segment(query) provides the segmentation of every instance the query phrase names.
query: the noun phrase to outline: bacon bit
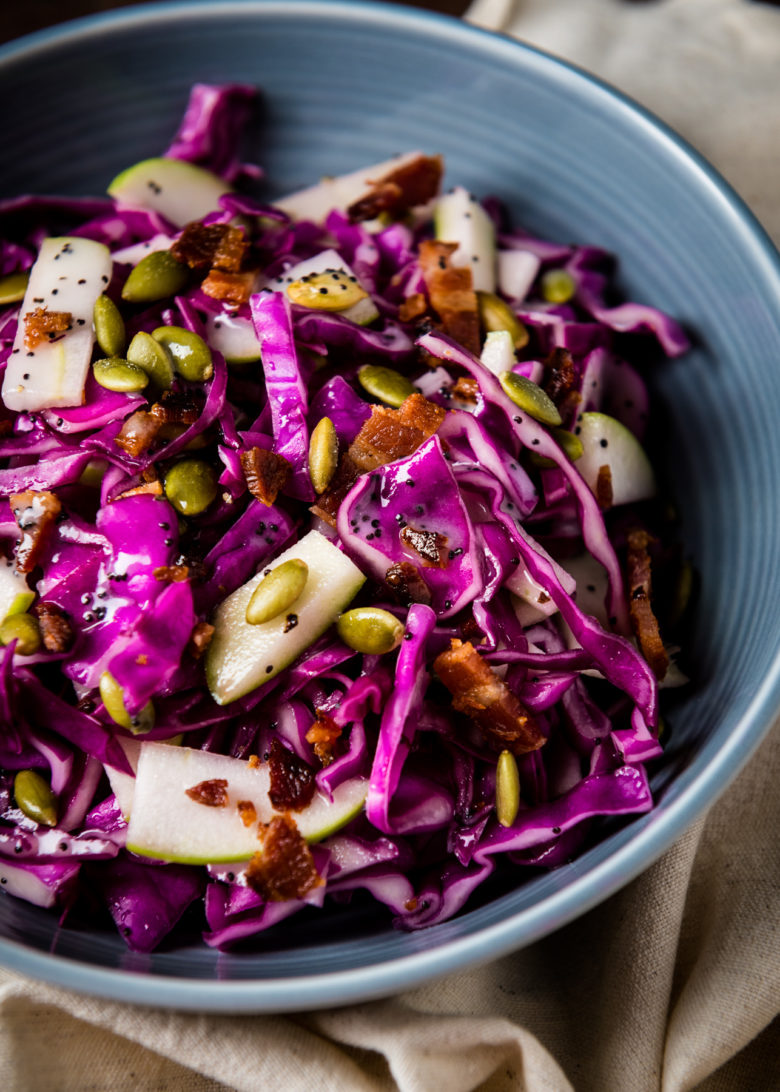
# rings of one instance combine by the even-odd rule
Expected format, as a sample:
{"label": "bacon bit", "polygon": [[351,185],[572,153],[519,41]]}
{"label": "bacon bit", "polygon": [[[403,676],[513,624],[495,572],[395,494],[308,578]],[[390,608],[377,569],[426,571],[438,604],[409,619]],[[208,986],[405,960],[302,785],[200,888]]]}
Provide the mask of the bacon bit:
{"label": "bacon bit", "polygon": [[531,715],[490,666],[482,658],[470,643],[452,638],[450,649],[438,655],[433,665],[434,671],[453,696],[453,708],[470,716],[483,732],[489,742],[498,749],[508,748],[516,755],[538,750],[545,743],[546,738]]}
{"label": "bacon bit", "polygon": [[163,492],[163,484],[158,480],[147,482],[127,490],[113,498],[113,501],[136,495],[161,495]]}
{"label": "bacon bit", "polygon": [[200,659],[208,647],[215,631],[215,627],[211,624],[204,621],[196,623],[193,629],[187,647],[188,653],[196,660]]}
{"label": "bacon bit", "polygon": [[651,559],[648,546],[654,540],[645,530],[635,529],[628,533],[627,567],[629,608],[631,623],[642,654],[659,681],[664,678],[669,665],[669,659],[661,637],[658,622],[651,605],[652,596]]}
{"label": "bacon bit", "polygon": [[559,405],[572,388],[575,381],[575,369],[572,355],[567,349],[560,347],[555,347],[543,361],[545,376],[543,384],[543,388],[554,403]]}
{"label": "bacon bit", "polygon": [[59,653],[67,652],[72,646],[75,636],[67,614],[61,607],[51,601],[39,600],[32,609],[39,622],[39,626],[44,647],[48,652]]}
{"label": "bacon bit", "polygon": [[205,780],[190,788],[185,790],[186,795],[199,804],[210,807],[227,807],[228,800],[227,787],[228,783],[226,779],[217,779]]}
{"label": "bacon bit", "polygon": [[171,247],[173,257],[195,270],[205,270],[215,268],[223,272],[239,272],[248,245],[240,228],[227,224],[213,224],[207,225],[197,221],[186,225],[180,236]]}
{"label": "bacon bit", "polygon": [[25,346],[29,350],[35,349],[38,345],[55,339],[58,335],[66,333],[72,328],[73,316],[71,312],[57,311],[49,311],[44,307],[38,307],[24,315],[24,321],[25,332],[24,339]]}
{"label": "bacon bit", "polygon": [[246,879],[248,886],[262,898],[269,902],[303,898],[310,890],[323,884],[323,880],[316,869],[311,851],[299,831],[292,817],[285,815],[273,817],[270,823],[262,827],[259,836],[262,843],[262,851],[253,855],[247,868]]}
{"label": "bacon bit", "polygon": [[170,565],[156,567],[153,571],[154,578],[159,581],[178,582],[185,582],[189,577],[189,567],[185,565],[174,564]]}
{"label": "bacon bit", "polygon": [[314,770],[294,753],[283,745],[275,736],[270,746],[269,761],[270,787],[268,794],[274,809],[300,811],[312,801],[316,787]]}
{"label": "bacon bit", "polygon": [[257,813],[254,804],[250,801],[239,801],[237,804],[237,809],[243,825],[247,828],[251,827],[257,820]]}
{"label": "bacon bit", "polygon": [[421,293],[414,293],[403,301],[399,308],[399,319],[403,322],[409,322],[424,315],[427,309],[428,304],[425,296]]}
{"label": "bacon bit", "polygon": [[246,484],[253,496],[266,506],[272,505],[289,477],[291,465],[282,455],[260,447],[254,447],[240,453],[240,460]]}
{"label": "bacon bit", "polygon": [[466,402],[476,403],[479,392],[479,386],[478,381],[470,377],[459,377],[453,387],[451,391],[452,396]]}
{"label": "bacon bit", "polygon": [[15,520],[22,534],[16,550],[16,569],[22,573],[29,573],[35,568],[40,554],[53,525],[61,511],[61,503],[54,493],[47,491],[38,492],[30,490],[19,494],[10,495],[9,501]]}
{"label": "bacon bit", "polygon": [[486,636],[477,623],[471,611],[468,616],[461,622],[459,627],[462,638],[466,641],[471,641],[478,644],[482,642]]}
{"label": "bacon bit", "polygon": [[606,464],[599,467],[596,483],[596,496],[599,506],[602,510],[606,510],[612,507],[613,499],[613,494],[611,470],[610,465]]}
{"label": "bacon bit", "polygon": [[333,759],[333,750],[336,742],[342,734],[342,729],[329,714],[317,709],[316,718],[307,732],[305,738],[307,742],[313,746],[314,752],[323,767],[329,766]]}
{"label": "bacon bit", "polygon": [[425,567],[431,567],[442,568],[446,567],[448,559],[445,553],[447,540],[446,536],[436,532],[417,529],[410,525],[406,525],[400,530],[400,540],[420,557]]}
{"label": "bacon bit", "polygon": [[443,171],[442,156],[419,156],[407,164],[399,166],[377,181],[370,183],[371,191],[347,208],[347,214],[352,223],[373,219],[381,213],[388,213],[398,220],[410,209],[428,202],[438,193]]}
{"label": "bacon bit", "polygon": [[129,417],[124,423],[114,442],[130,456],[139,456],[149,449],[156,438],[163,423],[155,415],[144,410],[138,410]]}
{"label": "bacon bit", "polygon": [[477,296],[474,290],[471,270],[467,267],[452,267],[450,258],[457,249],[457,244],[424,239],[419,246],[419,262],[431,305],[441,319],[443,330],[474,355],[479,355],[481,347],[480,325]]}
{"label": "bacon bit", "polygon": [[200,401],[187,394],[165,391],[160,402],[153,403],[149,411],[153,417],[163,424],[177,424],[190,425],[199,419],[202,409]]}
{"label": "bacon bit", "polygon": [[247,303],[253,292],[257,274],[255,270],[242,273],[235,273],[212,269],[201,284],[201,288],[203,292],[213,298],[239,304]]}
{"label": "bacon bit", "polygon": [[409,912],[413,912],[417,909],[419,902],[418,897],[414,896],[404,902],[404,909]]}
{"label": "bacon bit", "polygon": [[248,764],[249,768],[254,769],[258,768],[260,765],[260,760],[258,754],[251,754],[248,760]]}
{"label": "bacon bit", "polygon": [[312,513],[334,525],[340,503],[360,475],[411,454],[427,439],[437,431],[446,416],[446,411],[416,392],[409,396],[398,410],[376,405],[371,408],[371,415],[363,424],[355,439],[341,459],[333,480],[312,509]]}
{"label": "bacon bit", "polygon": [[396,600],[402,606],[408,606],[415,602],[430,606],[432,599],[430,590],[416,566],[409,562],[398,562],[389,567],[385,575],[385,582]]}

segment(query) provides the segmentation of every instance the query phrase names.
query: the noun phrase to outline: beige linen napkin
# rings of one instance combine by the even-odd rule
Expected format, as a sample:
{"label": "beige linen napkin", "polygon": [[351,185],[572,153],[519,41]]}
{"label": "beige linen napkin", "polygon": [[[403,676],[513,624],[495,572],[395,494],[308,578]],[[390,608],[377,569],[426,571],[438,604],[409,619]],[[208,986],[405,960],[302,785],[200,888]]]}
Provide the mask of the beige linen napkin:
{"label": "beige linen napkin", "polygon": [[[525,950],[390,1000],[290,1017],[200,1016],[106,1003],[0,971],[0,1070],[6,1092],[208,1092],[224,1088],[252,1092],[568,1092],[770,1092],[780,1084],[780,981],[780,723],[726,794],[664,857],[623,891],[572,924]],[[591,69],[661,114],[718,166],[780,239],[778,76],[780,72],[780,10],[745,0],[661,0],[639,4],[609,0],[477,0],[468,18],[513,33]]]}

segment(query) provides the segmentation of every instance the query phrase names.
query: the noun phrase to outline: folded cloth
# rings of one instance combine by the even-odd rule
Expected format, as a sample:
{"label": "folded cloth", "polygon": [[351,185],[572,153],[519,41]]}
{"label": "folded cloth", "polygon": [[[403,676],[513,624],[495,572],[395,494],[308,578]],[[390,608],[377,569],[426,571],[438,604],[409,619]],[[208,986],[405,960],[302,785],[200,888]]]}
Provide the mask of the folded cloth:
{"label": "folded cloth", "polygon": [[[780,1084],[780,859],[780,722],[754,758],[718,802],[665,856],[621,892],[570,925],[514,955],[386,1001],[285,1017],[192,1015],[104,1002],[0,971],[0,1058],[6,1092],[212,1092],[227,1088],[248,1092],[277,1087],[287,1092],[646,1092],[770,1092]],[[607,79],[664,117],[724,173],[775,236],[780,239],[778,74],[780,70],[780,11],[764,4],[735,0],[476,0],[467,17],[551,50]]]}

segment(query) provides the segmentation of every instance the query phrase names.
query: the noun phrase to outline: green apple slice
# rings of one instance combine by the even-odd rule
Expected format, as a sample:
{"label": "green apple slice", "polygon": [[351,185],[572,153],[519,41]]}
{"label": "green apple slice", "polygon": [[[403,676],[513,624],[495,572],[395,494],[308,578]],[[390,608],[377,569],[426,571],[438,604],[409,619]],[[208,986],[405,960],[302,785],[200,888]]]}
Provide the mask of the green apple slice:
{"label": "green apple slice", "polygon": [[11,615],[25,613],[35,598],[35,592],[29,588],[26,575],[17,571],[14,561],[9,559],[4,559],[0,566],[0,622]]}
{"label": "green apple slice", "polygon": [[478,291],[494,292],[496,283],[496,250],[495,229],[492,221],[476,198],[462,187],[456,187],[437,200],[433,215],[436,240],[458,244],[458,249],[452,254],[451,262],[454,267],[468,266],[471,270],[474,289]]}
{"label": "green apple slice", "polygon": [[608,465],[611,477],[612,502],[614,506],[641,501],[654,496],[656,492],[656,483],[652,466],[642,446],[631,431],[615,418],[599,412],[587,412],[580,416],[577,431],[583,446],[583,454],[574,464],[593,493],[597,495],[597,484],[600,468]]}
{"label": "green apple slice", "polygon": [[219,197],[233,190],[224,180],[206,169],[176,158],[159,157],[144,160],[129,167],[116,176],[108,187],[108,194],[123,205],[151,210],[160,214],[177,227],[182,227],[189,222],[198,220],[219,208]]}
{"label": "green apple slice", "polygon": [[423,153],[414,151],[399,155],[385,161],[339,176],[323,178],[319,183],[275,200],[274,205],[286,213],[294,220],[309,220],[319,223],[323,222],[329,213],[335,209],[344,210],[361,198],[370,190],[372,184],[398,168],[420,157]]}
{"label": "green apple slice", "polygon": [[[18,412],[35,412],[50,407],[79,406],[83,401],[85,384],[91,360],[94,338],[92,319],[95,302],[109,283],[112,272],[112,258],[107,246],[85,238],[73,237],[49,237],[42,242],[37,259],[31,270],[28,284],[20,310],[20,321],[3,380],[2,398],[8,408]],[[55,337],[30,347],[26,341],[25,316],[39,309],[70,314],[69,328]]]}
{"label": "green apple slice", "polygon": [[214,315],[209,314],[205,321],[208,343],[212,349],[222,353],[228,363],[250,363],[261,359],[261,346],[250,319],[225,312]]}
{"label": "green apple slice", "polygon": [[506,330],[490,331],[486,335],[480,358],[482,364],[497,377],[511,370],[516,362],[516,353],[512,334]]}
{"label": "green apple slice", "polygon": [[[340,549],[317,531],[311,531],[223,601],[212,619],[215,630],[207,652],[205,667],[207,684],[215,701],[221,705],[234,701],[272,678],[291,663],[330,626],[354,597],[365,581],[365,576]],[[264,623],[252,625],[246,621],[246,609],[255,589],[269,571],[291,558],[305,561],[309,571],[305,588],[294,605],[293,614],[286,612]]]}
{"label": "green apple slice", "polygon": [[[269,800],[270,775],[267,762],[252,767],[246,760],[185,747],[173,747],[153,742],[144,742],[140,749],[132,810],[127,835],[127,848],[134,853],[160,860],[193,864],[214,864],[244,861],[260,850],[257,825],[268,823],[277,813]],[[293,815],[301,835],[309,842],[315,842],[337,831],[361,811],[367,794],[368,783],[366,778],[355,778],[342,783],[331,796],[316,790],[310,805]],[[187,794],[204,782],[224,781],[224,804],[212,807]],[[257,817],[249,825],[245,823],[238,803],[253,805]]]}

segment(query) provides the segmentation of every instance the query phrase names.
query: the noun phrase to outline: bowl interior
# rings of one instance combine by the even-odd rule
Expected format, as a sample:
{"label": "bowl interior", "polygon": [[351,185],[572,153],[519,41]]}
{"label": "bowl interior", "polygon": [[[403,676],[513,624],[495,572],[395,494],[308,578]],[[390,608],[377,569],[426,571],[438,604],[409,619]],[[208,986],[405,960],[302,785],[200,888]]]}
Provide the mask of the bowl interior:
{"label": "bowl interior", "polygon": [[0,116],[0,144],[5,150],[0,198],[26,192],[100,194],[121,167],[164,150],[174,132],[193,82],[247,81],[263,89],[262,110],[246,145],[246,158],[264,165],[269,196],[413,147],[445,154],[448,182],[506,199],[517,222],[548,238],[603,246],[619,255],[621,284],[629,295],[672,312],[695,335],[695,349],[681,360],[659,364],[654,388],[664,423],[658,454],[680,511],[682,538],[702,581],[689,657],[697,683],[674,702],[669,755],[656,777],[658,809],[612,833],[573,865],[530,881],[422,934],[400,934],[361,902],[325,918],[306,915],[267,935],[254,953],[216,954],[199,943],[145,957],[129,953],[118,935],[58,926],[51,915],[13,899],[0,899],[0,960],[25,972],[108,996],[191,1008],[275,1011],[338,1003],[387,993],[528,943],[593,905],[649,864],[724,786],[758,743],[777,704],[780,587],[775,560],[780,499],[773,470],[780,462],[780,386],[771,380],[780,332],[780,271],[771,245],[728,189],[671,134],[610,90],[548,56],[444,18],[381,4],[223,2],[219,5],[154,5],[85,21],[0,50],[0,98],[15,105]]}

